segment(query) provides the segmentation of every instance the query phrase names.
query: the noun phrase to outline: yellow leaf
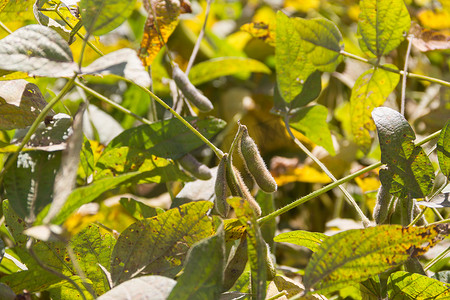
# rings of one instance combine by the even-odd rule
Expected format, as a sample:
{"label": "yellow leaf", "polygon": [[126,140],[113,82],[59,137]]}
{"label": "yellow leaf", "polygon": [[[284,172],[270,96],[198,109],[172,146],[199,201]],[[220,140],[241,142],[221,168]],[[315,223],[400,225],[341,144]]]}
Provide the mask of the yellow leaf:
{"label": "yellow leaf", "polygon": [[297,167],[292,169],[287,169],[284,174],[279,174],[278,176],[274,176],[276,182],[278,186],[281,186],[288,183],[295,182],[299,182],[322,183],[327,183],[331,182],[330,178],[324,173],[319,171],[311,166],[304,165],[304,166]]}
{"label": "yellow leaf", "polygon": [[422,10],[417,16],[417,17],[422,25],[425,27],[427,27],[435,30],[439,30],[446,29],[450,28],[450,12],[447,10],[431,11],[433,10]]}
{"label": "yellow leaf", "polygon": [[148,17],[144,27],[144,33],[139,54],[140,58],[143,62],[144,66],[149,66],[152,62],[160,50],[165,44],[170,36],[178,25],[179,19],[178,19],[180,12],[184,11],[189,12],[190,8],[187,2],[176,0],[144,0],[144,6],[148,13]]}
{"label": "yellow leaf", "polygon": [[295,0],[286,0],[284,4],[284,8],[289,8],[299,12],[303,12],[305,13],[311,10],[315,10],[319,8],[320,4],[320,0],[301,0],[303,1]]}
{"label": "yellow leaf", "polygon": [[250,23],[242,25],[240,29],[243,31],[250,33],[253,37],[263,40],[263,41],[272,46],[275,46],[275,31],[273,27],[272,27],[268,24],[262,22],[259,22],[255,23]]}

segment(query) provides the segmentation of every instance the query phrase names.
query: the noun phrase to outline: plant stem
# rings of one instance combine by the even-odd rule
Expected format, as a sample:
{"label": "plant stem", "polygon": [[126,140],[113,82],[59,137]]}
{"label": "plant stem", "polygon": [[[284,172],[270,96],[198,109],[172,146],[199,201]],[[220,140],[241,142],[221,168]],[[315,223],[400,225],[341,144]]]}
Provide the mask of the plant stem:
{"label": "plant stem", "polygon": [[0,27],[9,34],[13,33],[12,32],[4,23],[0,21]]}
{"label": "plant stem", "polygon": [[76,85],[84,90],[88,93],[102,101],[107,103],[117,109],[126,114],[131,116],[137,120],[145,124],[151,125],[153,123],[152,122],[142,117],[135,114],[126,108],[120,105],[108,98],[81,83],[77,80],[76,82],[75,80],[75,86]]}
{"label": "plant stem", "polygon": [[[284,123],[285,121],[285,126],[290,136],[300,149],[308,155],[327,175],[333,182],[337,181],[336,177],[334,176],[322,162],[309,151],[307,147],[303,145],[303,143],[295,137],[290,128],[289,121],[289,115],[285,113]],[[355,209],[361,220],[365,228],[368,226],[370,222],[368,218],[364,214],[353,198],[347,190],[343,186],[339,185],[338,188],[342,191],[346,198],[349,204]]]}
{"label": "plant stem", "polygon": [[449,247],[437,256],[434,258],[424,266],[424,270],[426,271],[428,270],[434,265],[447,255],[450,251],[450,247]]}
{"label": "plant stem", "polygon": [[186,76],[188,75],[193,65],[199,49],[200,47],[201,42],[203,38],[209,14],[212,0],[207,0],[207,3],[205,13],[205,18],[200,32],[195,45],[192,53],[189,60],[188,65],[185,71]]}
{"label": "plant stem", "polygon": [[342,55],[359,61],[364,62],[385,70],[391,72],[403,75],[403,74],[407,74],[405,75],[410,78],[414,78],[439,84],[448,87],[450,87],[450,82],[435,78],[417,74],[413,73],[406,73],[402,71],[395,69],[390,68],[382,65],[378,65],[374,62],[371,61],[367,59],[345,51],[341,49],[340,54]]}
{"label": "plant stem", "polygon": [[166,109],[176,118],[181,122],[198,137],[206,144],[210,147],[220,160],[223,156],[223,152],[213,144],[205,137],[199,132],[188,122],[180,115],[175,111],[161,99],[152,92],[145,87],[144,87],[126,79],[125,80],[127,81],[134,84],[138,87],[140,88],[152,97],[152,98]]}
{"label": "plant stem", "polygon": [[47,114],[60,99],[71,89],[78,74],[75,74],[66,84],[57,96],[54,97],[44,108],[37,117],[31,126],[27,133],[18,147],[14,154],[9,158],[0,174],[0,182],[2,182],[4,176],[7,170],[10,168],[17,158],[20,152],[28,142],[36,130],[39,125],[44,119]]}
{"label": "plant stem", "polygon": [[[348,175],[313,192],[305,196],[300,198],[289,204],[259,219],[258,220],[258,224],[261,225],[294,208],[314,198],[319,196],[332,189],[361,175],[377,168],[384,164],[380,162],[377,162],[352,174]],[[439,136],[440,131],[438,131],[418,142],[415,146],[420,146],[433,139]],[[432,224],[445,223],[450,223],[450,218],[449,220],[434,223]]]}
{"label": "plant stem", "polygon": [[402,81],[401,96],[401,108],[400,112],[404,117],[405,111],[405,107],[406,87],[406,82],[408,71],[407,73],[410,53],[411,49],[412,41],[415,38],[411,35],[408,40],[409,41],[407,49],[405,56],[405,60],[404,64]]}

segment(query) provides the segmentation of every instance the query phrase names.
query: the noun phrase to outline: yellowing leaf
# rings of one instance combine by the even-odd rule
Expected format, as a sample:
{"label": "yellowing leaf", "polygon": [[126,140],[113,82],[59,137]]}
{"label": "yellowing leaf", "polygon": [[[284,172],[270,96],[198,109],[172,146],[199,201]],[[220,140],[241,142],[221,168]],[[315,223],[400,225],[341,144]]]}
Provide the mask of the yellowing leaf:
{"label": "yellowing leaf", "polygon": [[178,0],[144,0],[144,7],[148,13],[148,17],[144,29],[144,33],[139,54],[140,57],[143,62],[144,66],[149,66],[152,62],[160,50],[165,44],[179,22],[178,18],[182,7],[188,7],[185,2]]}
{"label": "yellowing leaf", "polygon": [[262,22],[254,22],[256,23],[251,23],[245,24],[241,26],[240,30],[247,32],[253,36],[254,37],[262,40],[268,44],[272,46],[275,46],[275,32],[274,25],[272,25]]}
{"label": "yellowing leaf", "polygon": [[301,1],[295,0],[286,0],[284,3],[284,7],[290,9],[292,9],[299,12],[303,12],[305,13],[309,11],[310,10],[315,10],[319,8],[320,4],[320,0],[305,0]]}
{"label": "yellowing leaf", "polygon": [[427,27],[435,30],[439,30],[446,29],[450,28],[450,12],[446,10],[440,10],[436,11],[430,10],[424,10],[420,12],[419,12],[417,16],[421,24],[425,27]]}
{"label": "yellowing leaf", "polygon": [[346,286],[351,282],[357,283],[405,262],[408,258],[422,255],[443,238],[443,235],[448,235],[448,225],[438,225],[423,227],[412,227],[404,228],[399,225],[383,225],[364,229],[348,230],[327,238],[321,244],[319,249],[314,252],[305,271],[304,279],[305,289],[309,290],[314,287],[318,290],[334,291]]}
{"label": "yellowing leaf", "polygon": [[330,178],[324,173],[319,171],[313,167],[306,165],[303,166],[294,168],[295,169],[290,169],[285,173],[274,177],[278,186],[281,186],[293,182],[299,182],[322,183],[327,183],[331,182]]}
{"label": "yellowing leaf", "polygon": [[[353,88],[350,100],[351,108],[351,118],[352,132],[354,136],[354,140],[365,154],[370,150],[370,148],[372,141],[370,132],[375,130],[375,125],[371,117],[373,109],[383,104],[399,82],[400,75],[395,73],[389,72],[379,68],[377,69],[371,69],[362,74],[355,83]],[[387,65],[389,68],[396,69],[396,67],[392,65]]]}

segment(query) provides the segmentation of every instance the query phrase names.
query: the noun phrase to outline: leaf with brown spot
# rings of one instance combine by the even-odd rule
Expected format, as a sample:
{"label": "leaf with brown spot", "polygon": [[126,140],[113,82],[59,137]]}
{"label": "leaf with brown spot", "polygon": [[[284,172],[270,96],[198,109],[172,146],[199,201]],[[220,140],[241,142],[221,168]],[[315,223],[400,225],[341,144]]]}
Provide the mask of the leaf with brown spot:
{"label": "leaf with brown spot", "polygon": [[149,14],[144,27],[144,32],[139,53],[139,56],[145,66],[149,66],[175,29],[179,21],[178,16],[183,12],[190,12],[190,6],[187,1],[171,0],[144,0],[144,7]]}
{"label": "leaf with brown spot", "polygon": [[275,46],[275,28],[274,24],[269,24],[262,22],[251,22],[253,23],[248,23],[241,26],[240,30],[247,32],[253,36],[254,37],[260,39],[271,46]]}
{"label": "leaf with brown spot", "polygon": [[328,292],[334,291],[346,286],[350,283],[358,283],[407,261],[408,258],[422,255],[443,238],[448,232],[448,225],[438,225],[423,227],[412,227],[404,228],[399,225],[382,225],[375,227],[344,231],[328,238],[322,242],[319,249],[314,252],[305,271],[304,282],[307,291],[315,286],[315,291]]}
{"label": "leaf with brown spot", "polygon": [[121,233],[111,256],[111,277],[114,285],[118,284],[137,276],[146,274],[161,275],[169,277],[174,277],[181,269],[189,248],[195,243],[213,234],[212,220],[208,217],[207,212],[211,209],[213,204],[207,201],[197,201],[188,203],[179,207],[171,209],[157,216],[139,221],[131,225]]}
{"label": "leaf with brown spot", "polygon": [[414,36],[412,43],[419,51],[424,52],[436,50],[444,50],[450,48],[450,31],[448,30],[434,31],[436,30],[425,29],[416,23],[414,23],[410,29],[410,34],[413,34]]}

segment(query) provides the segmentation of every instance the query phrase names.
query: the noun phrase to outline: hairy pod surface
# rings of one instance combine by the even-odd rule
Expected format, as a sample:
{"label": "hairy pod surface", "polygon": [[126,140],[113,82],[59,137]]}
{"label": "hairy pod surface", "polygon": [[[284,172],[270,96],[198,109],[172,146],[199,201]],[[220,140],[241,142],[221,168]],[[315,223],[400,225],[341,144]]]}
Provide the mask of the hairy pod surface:
{"label": "hairy pod surface", "polygon": [[274,279],[276,275],[276,270],[275,265],[272,258],[269,245],[266,243],[265,242],[266,254],[265,262],[266,266],[266,276],[267,281],[270,281]]}
{"label": "hairy pod surface", "polygon": [[228,154],[224,154],[222,158],[219,163],[217,170],[217,174],[215,184],[215,201],[214,203],[216,211],[224,218],[229,214],[230,207],[226,200],[227,196],[228,187],[227,182],[227,168]]}
{"label": "hairy pod surface", "polygon": [[205,165],[199,162],[195,157],[188,153],[182,157],[178,160],[181,166],[195,177],[202,180],[207,180],[213,177],[210,169]]}
{"label": "hairy pod surface", "polygon": [[241,195],[237,194],[240,196],[245,199],[253,210],[256,216],[258,217],[260,216],[262,212],[261,208],[257,202],[251,194],[248,188],[245,184],[243,179],[239,171],[233,166],[233,170],[234,170],[236,176],[237,182],[242,193]]}
{"label": "hairy pod surface", "polygon": [[244,126],[245,128],[242,135],[240,146],[240,153],[244,161],[246,166],[250,173],[254,178],[257,184],[264,192],[271,193],[275,192],[277,189],[277,185],[275,181],[271,174],[267,168],[263,159],[260,154],[257,146],[253,139],[249,136],[247,128]]}
{"label": "hairy pod surface", "polygon": [[384,187],[381,185],[378,191],[377,196],[376,202],[373,213],[373,217],[377,224],[382,224],[386,219],[388,215],[391,198],[391,196],[388,188]]}
{"label": "hairy pod surface", "polygon": [[195,87],[190,81],[188,77],[178,66],[179,65],[174,64],[172,70],[172,76],[177,86],[181,91],[186,98],[201,111],[206,112],[210,111],[214,108],[210,100],[205,96],[197,89]]}
{"label": "hairy pod surface", "polygon": [[248,259],[247,248],[247,238],[242,238],[232,258],[228,263],[225,269],[224,273],[223,292],[227,291],[232,287],[243,272],[247,263]]}

